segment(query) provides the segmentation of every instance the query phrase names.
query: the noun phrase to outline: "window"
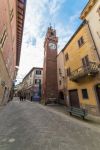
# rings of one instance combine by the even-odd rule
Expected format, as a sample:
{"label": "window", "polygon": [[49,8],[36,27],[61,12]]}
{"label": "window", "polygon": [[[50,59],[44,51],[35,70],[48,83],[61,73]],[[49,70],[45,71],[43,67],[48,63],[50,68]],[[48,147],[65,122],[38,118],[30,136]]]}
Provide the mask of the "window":
{"label": "window", "polygon": [[84,44],[84,40],[82,36],[78,41],[78,46],[80,47]]}
{"label": "window", "polygon": [[10,23],[12,20],[14,15],[14,11],[13,8],[10,12]]}
{"label": "window", "polygon": [[61,80],[59,80],[59,85],[61,85]]}
{"label": "window", "polygon": [[100,40],[100,35],[98,31],[97,34]]}
{"label": "window", "polygon": [[35,84],[39,84],[40,83],[41,85],[41,80],[39,79],[35,79]]}
{"label": "window", "polygon": [[69,59],[68,54],[67,52],[65,55],[65,60],[67,61]]}
{"label": "window", "polygon": [[100,17],[100,5],[98,9],[97,10],[97,11]]}
{"label": "window", "polygon": [[37,79],[35,79],[35,84],[37,84]]}
{"label": "window", "polygon": [[36,70],[36,74],[39,75],[41,75],[41,70]]}
{"label": "window", "polygon": [[61,69],[59,67],[59,75],[63,74],[61,73]]}
{"label": "window", "polygon": [[88,94],[87,89],[82,89],[82,95],[84,99],[88,99]]}
{"label": "window", "polygon": [[67,68],[67,76],[70,76],[71,74],[70,68]]}
{"label": "window", "polygon": [[82,58],[83,67],[84,66],[88,66],[89,64],[89,58],[87,54],[84,58]]}
{"label": "window", "polygon": [[5,26],[2,33],[1,32],[0,39],[0,48],[3,48],[5,42],[7,37],[7,30],[6,26]]}

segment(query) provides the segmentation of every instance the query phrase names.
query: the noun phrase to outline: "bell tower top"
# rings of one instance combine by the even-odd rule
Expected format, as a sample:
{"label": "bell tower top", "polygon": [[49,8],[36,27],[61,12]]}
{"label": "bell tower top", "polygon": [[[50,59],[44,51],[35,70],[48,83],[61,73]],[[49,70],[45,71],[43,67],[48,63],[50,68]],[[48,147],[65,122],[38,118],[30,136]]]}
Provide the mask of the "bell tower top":
{"label": "bell tower top", "polygon": [[44,46],[45,48],[46,43],[51,42],[49,41],[56,43],[57,45],[58,41],[58,37],[56,35],[56,30],[52,28],[51,24],[50,27],[48,27],[45,39]]}
{"label": "bell tower top", "polygon": [[46,37],[56,37],[56,30],[51,27],[53,26],[48,27],[48,28],[47,32]]}

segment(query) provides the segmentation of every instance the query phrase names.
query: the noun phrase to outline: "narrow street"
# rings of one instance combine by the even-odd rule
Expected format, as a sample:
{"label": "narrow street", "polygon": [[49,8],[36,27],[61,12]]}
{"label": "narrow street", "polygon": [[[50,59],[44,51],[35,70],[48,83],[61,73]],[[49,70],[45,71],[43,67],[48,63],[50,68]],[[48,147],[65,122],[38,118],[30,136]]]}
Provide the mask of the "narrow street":
{"label": "narrow street", "polygon": [[100,146],[100,132],[99,128],[92,127],[91,125],[88,125],[76,119],[70,118],[70,116],[68,116],[59,112],[57,112],[49,107],[48,106],[46,107],[36,103],[28,102],[30,101],[21,102],[17,99],[13,101],[12,101],[2,108],[0,108],[0,150],[68,150],[99,150]]}

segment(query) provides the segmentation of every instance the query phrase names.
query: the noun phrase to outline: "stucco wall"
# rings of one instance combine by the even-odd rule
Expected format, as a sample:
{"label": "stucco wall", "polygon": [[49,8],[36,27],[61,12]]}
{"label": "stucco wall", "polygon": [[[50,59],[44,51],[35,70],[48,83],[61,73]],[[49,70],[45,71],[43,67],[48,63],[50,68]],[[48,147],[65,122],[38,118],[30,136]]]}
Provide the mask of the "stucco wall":
{"label": "stucco wall", "polygon": [[[70,43],[66,48],[64,52],[64,54],[65,56],[67,52],[69,56],[69,60],[65,62],[65,68],[66,70],[69,66],[71,70],[71,72],[77,69],[82,66],[82,60],[81,60],[84,56],[88,55],[91,62],[95,62],[99,63],[98,57],[92,40],[88,27],[87,23],[86,25],[81,28],[81,29],[75,36]],[[79,83],[71,81],[68,77],[66,85],[67,83],[68,90],[78,89],[78,93],[80,104],[85,105],[85,104],[92,105],[96,107],[97,106],[97,102],[94,87],[95,85],[100,82],[100,78],[99,77],[100,75],[95,76],[97,77],[91,78],[87,77],[82,79]],[[82,94],[82,89],[87,89],[89,97],[87,100],[83,99]],[[84,44],[79,48],[78,43],[77,43],[81,36],[83,36],[84,40]]]}
{"label": "stucco wall", "polygon": [[[64,86],[65,82],[64,84],[65,80],[64,82],[65,77],[65,73],[64,64],[64,56],[63,52],[60,52],[57,57],[57,72],[58,86],[58,90],[60,90],[64,89]],[[60,75],[59,70],[60,68],[61,73]],[[61,81],[61,84],[58,82]]]}
{"label": "stucco wall", "polygon": [[92,32],[93,37],[96,44],[97,50],[98,48],[99,58],[100,56],[100,17],[97,11],[97,10],[100,6],[100,0],[97,0],[96,4],[95,4],[91,10],[86,17],[86,20],[90,21],[89,22],[90,27]]}
{"label": "stucco wall", "polygon": [[[0,47],[0,78],[4,78],[3,79],[6,83],[6,84],[4,88],[9,88],[9,92],[10,90],[12,81],[10,81],[14,79],[14,75],[16,63],[16,0],[1,0],[0,3],[0,19],[3,21],[0,21],[0,38],[1,38],[4,32],[4,31],[6,27],[6,35],[7,35],[4,41],[4,45]],[[0,84],[1,87],[0,88],[0,97],[4,97],[3,96],[4,89],[1,89],[3,88]],[[11,18],[11,11],[13,10],[12,21]],[[3,38],[4,40],[4,37]]]}

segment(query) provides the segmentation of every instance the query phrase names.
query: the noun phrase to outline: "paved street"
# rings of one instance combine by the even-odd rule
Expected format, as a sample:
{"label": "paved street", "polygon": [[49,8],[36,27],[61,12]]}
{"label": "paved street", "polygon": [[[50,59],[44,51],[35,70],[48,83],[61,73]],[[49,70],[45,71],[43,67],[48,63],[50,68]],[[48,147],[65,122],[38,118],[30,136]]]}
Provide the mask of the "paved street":
{"label": "paved street", "polygon": [[39,104],[30,102],[29,101],[21,102],[17,101],[19,100],[15,100],[2,108],[0,108],[0,150],[99,150],[100,148],[100,129],[97,127],[92,126],[77,119],[71,117],[59,112],[57,112],[49,107],[43,106]]}

